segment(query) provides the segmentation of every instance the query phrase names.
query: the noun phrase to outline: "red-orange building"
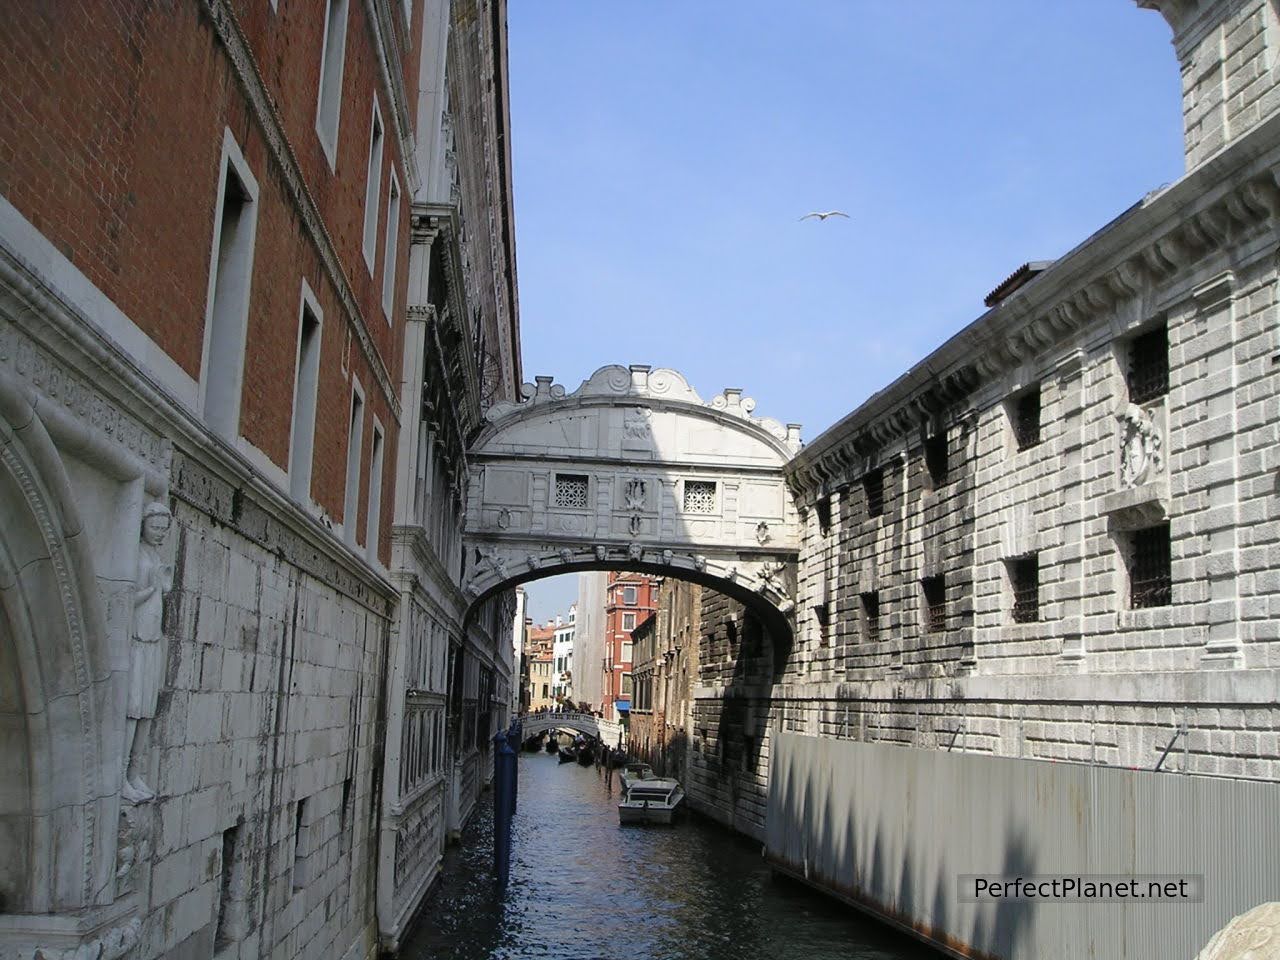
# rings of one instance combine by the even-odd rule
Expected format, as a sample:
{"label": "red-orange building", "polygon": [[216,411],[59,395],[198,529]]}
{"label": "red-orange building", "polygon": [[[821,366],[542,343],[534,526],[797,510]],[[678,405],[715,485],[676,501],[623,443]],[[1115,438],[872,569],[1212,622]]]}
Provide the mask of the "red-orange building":
{"label": "red-orange building", "polygon": [[606,718],[617,720],[629,714],[632,692],[632,632],[641,624],[654,615],[657,605],[658,579],[645,574],[622,572],[609,574],[606,596],[604,649],[602,685],[602,710]]}

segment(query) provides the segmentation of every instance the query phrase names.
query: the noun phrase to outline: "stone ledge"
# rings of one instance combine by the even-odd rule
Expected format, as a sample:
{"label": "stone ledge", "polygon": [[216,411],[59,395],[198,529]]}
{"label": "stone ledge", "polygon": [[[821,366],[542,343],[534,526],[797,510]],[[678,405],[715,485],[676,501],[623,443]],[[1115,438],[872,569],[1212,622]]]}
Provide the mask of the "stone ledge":
{"label": "stone ledge", "polygon": [[1108,516],[1113,529],[1125,531],[1149,527],[1168,519],[1170,498],[1167,480],[1158,480],[1106,495],[1102,499],[1101,508],[1103,513]]}

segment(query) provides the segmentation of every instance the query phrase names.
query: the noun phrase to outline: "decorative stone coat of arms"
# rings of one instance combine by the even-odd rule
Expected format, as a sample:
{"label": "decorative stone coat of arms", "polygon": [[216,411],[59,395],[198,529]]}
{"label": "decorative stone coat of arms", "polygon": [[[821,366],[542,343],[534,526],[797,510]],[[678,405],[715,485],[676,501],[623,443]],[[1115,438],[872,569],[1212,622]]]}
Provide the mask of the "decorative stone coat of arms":
{"label": "decorative stone coat of arms", "polygon": [[1132,488],[1154,478],[1163,465],[1162,439],[1151,415],[1136,404],[1130,404],[1116,416],[1121,426],[1120,480],[1123,487]]}

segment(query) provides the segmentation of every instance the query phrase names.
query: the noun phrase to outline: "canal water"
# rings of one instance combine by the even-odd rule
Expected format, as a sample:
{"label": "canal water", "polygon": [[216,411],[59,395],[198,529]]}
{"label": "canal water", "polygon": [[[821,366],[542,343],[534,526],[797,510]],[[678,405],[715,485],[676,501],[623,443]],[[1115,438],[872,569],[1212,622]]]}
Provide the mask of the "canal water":
{"label": "canal water", "polygon": [[619,827],[616,780],[611,794],[596,769],[558,763],[553,754],[521,752],[518,811],[514,822],[511,879],[506,891],[497,890],[493,881],[491,795],[486,793],[461,842],[448,850],[441,880],[425,905],[401,955],[414,960],[522,960],[527,957],[571,960],[925,960],[938,954],[795,882],[772,877],[756,844],[688,813],[674,827]]}

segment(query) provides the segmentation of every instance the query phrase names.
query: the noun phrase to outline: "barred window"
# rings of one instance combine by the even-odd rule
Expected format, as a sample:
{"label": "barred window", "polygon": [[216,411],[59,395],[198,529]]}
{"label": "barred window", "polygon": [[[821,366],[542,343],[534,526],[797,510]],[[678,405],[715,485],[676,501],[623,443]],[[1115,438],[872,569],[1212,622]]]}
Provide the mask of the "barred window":
{"label": "barred window", "polygon": [[868,517],[874,518],[882,515],[884,510],[884,468],[877,468],[864,475],[862,481]]}
{"label": "barred window", "polygon": [[1020,452],[1041,443],[1041,403],[1040,388],[1038,384],[1014,400],[1013,407],[1013,424],[1017,448]]}
{"label": "barred window", "polygon": [[1009,572],[1013,595],[1012,619],[1019,624],[1039,621],[1039,581],[1038,554],[1032,554],[1008,561]]}
{"label": "barred window", "polygon": [[946,628],[945,575],[939,575],[925,578],[921,581],[926,607],[926,630],[931,633],[943,632]]}
{"label": "barred window", "polygon": [[878,591],[871,591],[860,594],[863,615],[864,633],[865,640],[869,642],[878,641],[880,634],[880,605]]}
{"label": "barred window", "polygon": [[1166,395],[1169,388],[1169,371],[1167,327],[1163,323],[1157,328],[1130,340],[1127,377],[1130,401],[1134,403],[1144,403]]}
{"label": "barred window", "polygon": [[1171,558],[1170,529],[1168,523],[1158,526],[1136,531],[1132,534],[1129,563],[1130,569],[1130,606],[1135,609],[1170,605],[1172,601],[1171,588]]}
{"label": "barred window", "polygon": [[928,438],[924,446],[924,453],[927,470],[933,488],[938,489],[946,483],[949,466],[949,455],[946,432],[943,431]]}
{"label": "barred window", "polygon": [[712,481],[703,481],[689,480],[684,482],[683,501],[684,512],[704,514],[713,514],[716,509],[716,483]]}
{"label": "barred window", "polygon": [[588,477],[584,475],[557,474],[555,478],[555,489],[554,506],[559,507],[572,507],[583,508],[588,505]]}

